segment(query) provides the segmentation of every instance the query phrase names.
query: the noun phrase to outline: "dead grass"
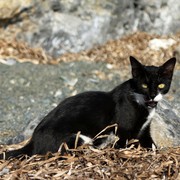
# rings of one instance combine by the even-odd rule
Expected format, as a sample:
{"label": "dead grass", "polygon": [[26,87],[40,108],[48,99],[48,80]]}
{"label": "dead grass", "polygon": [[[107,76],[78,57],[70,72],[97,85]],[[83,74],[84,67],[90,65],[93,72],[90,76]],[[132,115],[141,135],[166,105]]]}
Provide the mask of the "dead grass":
{"label": "dead grass", "polygon": [[36,155],[32,157],[23,159],[25,160],[17,159],[12,159],[7,161],[1,160],[0,163],[0,171],[2,179],[74,179],[141,179],[180,179],[180,148],[171,148],[159,150],[154,150],[154,151],[141,148],[142,147],[134,148],[133,145],[129,148],[123,149],[116,150],[118,149],[108,148],[103,150],[99,150],[91,148],[87,146],[82,146],[75,150],[71,150],[71,153],[66,156],[61,156],[57,153],[48,158],[49,155],[44,156],[40,156]]}
{"label": "dead grass", "polygon": [[[45,156],[35,155],[31,157],[26,157],[26,156],[15,159],[6,160],[0,160],[0,177],[3,179],[63,179],[127,179],[131,180],[132,179],[176,179],[180,178],[180,148],[153,149],[149,150],[141,147],[137,145],[137,140],[132,140],[128,142],[129,147],[122,149],[114,149],[114,143],[118,140],[113,135],[113,139],[109,143],[106,148],[100,149],[96,149],[91,146],[86,145],[76,148],[76,140],[75,143],[75,149],[68,149],[68,147],[65,143],[60,145],[59,152],[63,145],[67,151],[66,155],[62,156],[58,152],[54,154],[48,153]],[[103,138],[107,135],[103,133],[105,133],[107,129],[112,128],[114,129],[116,134],[117,127],[116,123],[115,125],[108,126],[99,133],[93,138],[94,140],[98,138]],[[1,147],[1,152],[6,149],[16,149],[21,147],[25,145],[28,140],[24,141],[21,144]],[[79,137],[80,131],[77,134],[77,140]]]}
{"label": "dead grass", "polygon": [[[166,60],[170,58],[175,55],[176,51],[180,48],[180,33],[174,34],[175,35],[164,36],[154,35],[143,32],[136,32],[136,33],[126,36],[117,40],[110,41],[103,45],[95,47],[90,50],[83,51],[79,53],[67,53],[63,55],[56,59],[47,54],[42,48],[33,48],[29,46],[25,43],[17,40],[13,37],[2,38],[0,35],[0,58],[1,62],[10,59],[14,59],[20,62],[31,62],[35,64],[43,63],[44,64],[56,64],[61,62],[82,61],[103,61],[111,64],[118,68],[123,68],[130,64],[128,59],[130,55],[134,56],[139,59],[145,64],[152,64],[157,65],[161,64]],[[155,38],[166,39],[171,38],[177,42],[166,49],[161,48],[158,50],[151,49],[149,46],[149,41]],[[180,52],[177,52],[178,56],[179,56]],[[180,57],[179,58],[178,65],[180,61]],[[179,64],[177,67],[179,68]]]}
{"label": "dead grass", "polygon": [[32,48],[25,43],[26,42],[19,41],[15,39],[10,39],[0,38],[0,60],[2,63],[8,60],[8,59],[12,59],[21,62],[30,62],[36,64],[56,64],[58,63],[41,48]]}

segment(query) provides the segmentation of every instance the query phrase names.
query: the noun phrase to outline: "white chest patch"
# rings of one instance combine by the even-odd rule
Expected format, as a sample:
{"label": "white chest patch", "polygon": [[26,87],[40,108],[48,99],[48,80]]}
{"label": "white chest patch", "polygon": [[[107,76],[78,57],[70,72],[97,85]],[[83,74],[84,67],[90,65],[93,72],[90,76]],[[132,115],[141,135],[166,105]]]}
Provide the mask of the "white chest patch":
{"label": "white chest patch", "polygon": [[148,116],[146,121],[141,128],[138,134],[138,137],[140,137],[145,129],[150,123],[152,119],[155,114],[155,108],[154,108],[152,109],[151,109]]}

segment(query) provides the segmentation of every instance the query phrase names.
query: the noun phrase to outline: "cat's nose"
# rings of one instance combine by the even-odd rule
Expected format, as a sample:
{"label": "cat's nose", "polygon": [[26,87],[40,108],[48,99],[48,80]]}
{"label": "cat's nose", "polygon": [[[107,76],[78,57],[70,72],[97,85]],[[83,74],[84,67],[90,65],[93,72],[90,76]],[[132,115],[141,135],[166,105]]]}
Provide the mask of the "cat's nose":
{"label": "cat's nose", "polygon": [[156,96],[156,94],[151,94],[150,96],[153,101]]}

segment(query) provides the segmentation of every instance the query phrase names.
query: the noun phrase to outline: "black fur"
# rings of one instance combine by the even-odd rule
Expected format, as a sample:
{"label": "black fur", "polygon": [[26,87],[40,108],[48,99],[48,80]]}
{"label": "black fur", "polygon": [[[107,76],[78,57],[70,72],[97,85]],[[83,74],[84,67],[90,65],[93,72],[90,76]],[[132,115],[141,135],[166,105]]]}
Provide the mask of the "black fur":
{"label": "black fur", "polygon": [[[176,59],[174,57],[168,61],[162,66],[158,67],[152,66],[145,66],[140,63],[134,58],[130,57],[133,78],[116,87],[116,88],[109,92],[102,92],[98,91],[92,92],[85,92],[66,99],[47,115],[36,128],[29,143],[21,149],[8,152],[6,152],[6,159],[10,157],[16,157],[19,155],[26,154],[29,156],[36,154],[45,154],[49,151],[54,153],[57,152],[60,146],[65,141],[69,147],[73,149],[76,135],[79,130],[82,134],[92,138],[107,126],[116,123],[118,124],[118,130],[117,134],[120,139],[117,144],[119,148],[125,146],[127,139],[138,138],[138,134],[142,126],[146,121],[149,114],[149,105],[147,102],[155,96],[158,92],[157,85],[160,83],[166,83],[166,88],[160,93],[164,94],[168,92],[170,85]],[[152,143],[151,139],[144,135],[139,138],[143,145],[148,146]],[[134,94],[134,93],[141,94],[143,103],[138,103]],[[148,84],[149,88],[147,89],[142,89],[142,83]],[[2,160],[3,156],[1,153],[0,157]],[[78,145],[80,145],[84,142],[79,142]]]}

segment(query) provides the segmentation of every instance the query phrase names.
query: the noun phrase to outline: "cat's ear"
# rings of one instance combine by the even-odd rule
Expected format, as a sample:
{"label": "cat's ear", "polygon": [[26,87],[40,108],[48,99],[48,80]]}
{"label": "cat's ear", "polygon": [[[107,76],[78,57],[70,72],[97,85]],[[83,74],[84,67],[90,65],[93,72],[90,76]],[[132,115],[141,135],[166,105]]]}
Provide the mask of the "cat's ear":
{"label": "cat's ear", "polygon": [[170,59],[163,64],[160,68],[161,74],[164,76],[168,78],[172,78],[173,73],[176,62],[176,58],[174,57]]}
{"label": "cat's ear", "polygon": [[135,58],[131,56],[130,57],[130,61],[132,70],[132,74],[133,78],[136,78],[138,77],[142,74],[143,70],[142,72],[143,66],[136,58]]}

